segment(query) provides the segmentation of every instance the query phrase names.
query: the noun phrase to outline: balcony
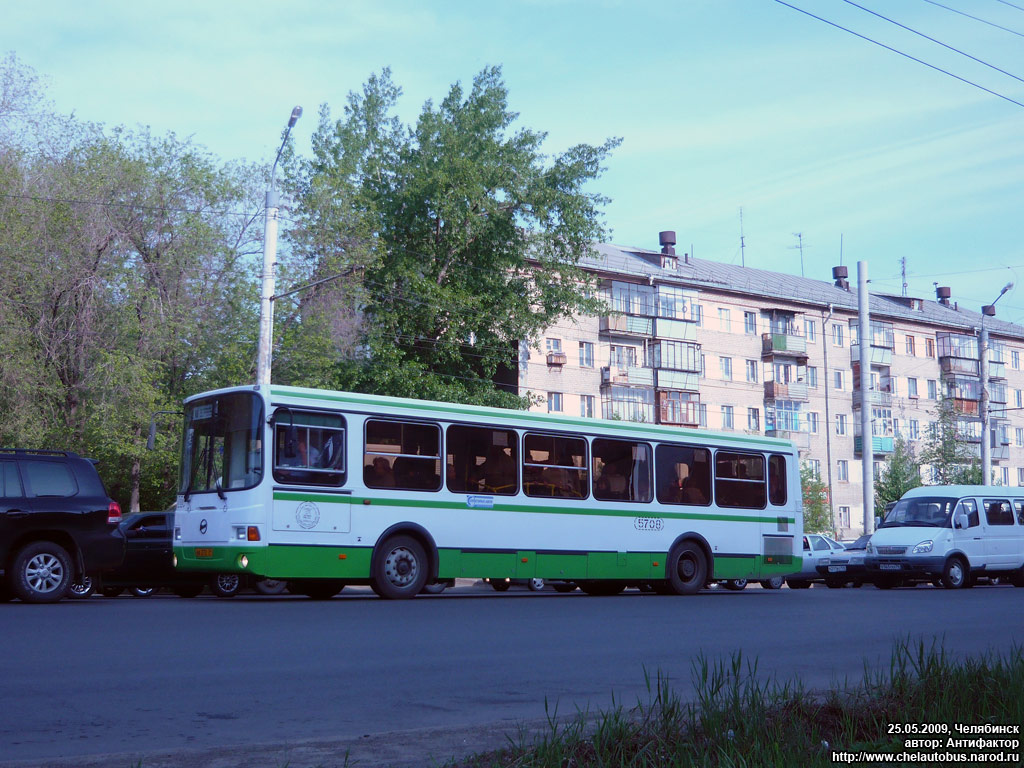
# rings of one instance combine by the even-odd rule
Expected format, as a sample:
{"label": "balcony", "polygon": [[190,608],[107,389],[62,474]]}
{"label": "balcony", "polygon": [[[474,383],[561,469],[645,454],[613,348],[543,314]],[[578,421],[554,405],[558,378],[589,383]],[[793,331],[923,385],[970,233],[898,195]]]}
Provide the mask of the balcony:
{"label": "balcony", "polygon": [[990,456],[992,460],[997,461],[1009,460],[1009,445],[998,444],[990,449]]}
{"label": "balcony", "polygon": [[764,382],[764,396],[765,400],[788,400],[806,402],[809,400],[809,396],[807,384],[802,382],[795,382],[785,383],[770,381]]}
{"label": "balcony", "polygon": [[810,434],[802,431],[778,430],[773,429],[764,431],[766,436],[782,439],[789,440],[799,449],[804,450],[809,450],[810,446]]}
{"label": "balcony", "polygon": [[980,376],[980,365],[977,359],[949,357],[940,358],[940,368],[944,374],[958,375],[960,374],[974,376]]}
{"label": "balcony", "polygon": [[654,386],[654,371],[650,368],[635,366],[630,366],[624,369],[606,366],[601,368],[601,386],[619,385],[626,386]]}
{"label": "balcony", "polygon": [[806,360],[807,356],[806,345],[806,339],[801,336],[779,333],[764,333],[762,337],[762,357],[774,355],[787,355]]}
{"label": "balcony", "polygon": [[[891,347],[884,347],[872,345],[870,346],[869,359],[869,364],[883,366],[891,366],[892,363],[893,351]],[[859,343],[853,343],[850,348],[851,352],[851,363],[860,363],[860,347]]]}
{"label": "balcony", "polygon": [[546,358],[547,364],[549,367],[560,368],[567,363],[567,355],[563,352],[548,352]]}
{"label": "balcony", "polygon": [[990,360],[989,363],[989,376],[990,380],[997,380],[1006,379],[1006,364],[1003,362],[997,362]]}
{"label": "balcony", "polygon": [[654,385],[659,389],[670,389],[697,392],[699,389],[699,374],[694,372],[687,372],[663,369],[656,369],[654,372]]}
{"label": "balcony", "polygon": [[699,425],[699,400],[696,396],[683,401],[677,393],[659,391],[656,396],[657,412],[660,424],[695,427]]}
{"label": "balcony", "polygon": [[651,337],[653,330],[653,317],[617,314],[600,317],[600,332],[618,335]]}
{"label": "balcony", "polygon": [[[893,453],[894,449],[894,438],[890,436],[874,436],[871,438],[872,448],[872,453],[876,455]],[[863,441],[861,436],[854,436],[854,450],[856,454],[862,453]]]}
{"label": "balcony", "polygon": [[697,326],[695,321],[656,317],[653,321],[653,337],[669,341],[687,341],[692,342],[696,341],[696,332]]}
{"label": "balcony", "polygon": [[860,409],[865,401],[872,406],[891,407],[893,403],[893,396],[891,392],[880,390],[870,390],[865,397],[861,390],[855,390],[852,394],[852,405],[853,409]]}

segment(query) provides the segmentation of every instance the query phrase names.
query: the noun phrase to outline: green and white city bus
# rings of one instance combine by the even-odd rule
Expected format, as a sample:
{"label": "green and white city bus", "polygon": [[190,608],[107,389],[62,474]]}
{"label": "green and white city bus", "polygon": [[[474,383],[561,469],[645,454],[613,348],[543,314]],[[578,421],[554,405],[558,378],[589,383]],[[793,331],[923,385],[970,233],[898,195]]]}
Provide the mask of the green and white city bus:
{"label": "green and white city bus", "polygon": [[282,386],[248,386],[202,393],[186,400],[180,486],[175,515],[174,548],[177,567],[182,570],[242,574],[290,581],[295,590],[317,597],[331,596],[347,584],[368,584],[383,598],[410,598],[435,581],[457,578],[540,578],[575,582],[591,594],[614,594],[630,584],[648,584],[661,591],[692,595],[712,580],[763,579],[799,571],[802,552],[802,506],[797,452],[789,441],[758,436]]}

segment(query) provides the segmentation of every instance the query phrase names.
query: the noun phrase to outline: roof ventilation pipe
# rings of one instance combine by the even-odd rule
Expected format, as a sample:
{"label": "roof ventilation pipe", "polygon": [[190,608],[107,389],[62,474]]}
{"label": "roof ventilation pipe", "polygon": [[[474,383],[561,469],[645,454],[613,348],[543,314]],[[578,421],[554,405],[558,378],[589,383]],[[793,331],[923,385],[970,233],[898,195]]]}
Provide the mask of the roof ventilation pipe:
{"label": "roof ventilation pipe", "polygon": [[951,288],[939,286],[936,289],[936,296],[939,303],[945,306],[950,306]]}
{"label": "roof ventilation pipe", "polygon": [[675,255],[676,235],[675,231],[661,231],[659,234],[659,241],[661,248],[661,253],[667,255]]}
{"label": "roof ventilation pipe", "polygon": [[835,282],[835,286],[849,291],[850,287],[848,279],[848,268],[844,266],[837,266],[832,269],[833,278]]}

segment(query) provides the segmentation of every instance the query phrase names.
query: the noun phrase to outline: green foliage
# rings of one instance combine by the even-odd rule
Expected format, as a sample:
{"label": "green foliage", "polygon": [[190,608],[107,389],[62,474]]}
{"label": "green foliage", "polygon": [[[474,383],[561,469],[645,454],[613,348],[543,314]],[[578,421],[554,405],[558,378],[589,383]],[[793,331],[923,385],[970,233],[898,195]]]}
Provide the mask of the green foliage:
{"label": "green foliage", "polygon": [[[518,115],[511,111],[499,68],[486,68],[474,80],[468,92],[456,83],[438,106],[428,101],[414,126],[404,127],[392,113],[401,94],[387,70],[370,78],[360,94],[351,94],[342,118],[334,121],[324,106],[309,162],[291,165],[290,184],[298,200],[297,225],[291,236],[297,262],[312,278],[339,271],[347,276],[323,292],[339,294],[341,311],[303,314],[302,324],[321,327],[288,375],[296,378],[308,368],[313,379],[331,375],[321,363],[324,344],[333,337],[340,362],[334,369],[335,380],[360,391],[517,407],[527,403],[493,382],[507,380],[516,360],[519,340],[533,340],[558,319],[577,312],[596,311],[597,303],[584,294],[590,280],[577,264],[592,243],[603,235],[597,208],[606,200],[583,189],[602,172],[601,164],[618,142],[611,139],[601,146],[578,145],[548,160],[540,151],[545,135],[526,128],[512,129]],[[316,296],[302,302],[312,307]]]}
{"label": "green foliage", "polygon": [[931,469],[930,483],[942,485],[959,484],[981,484],[981,474],[980,459],[976,457],[969,444],[960,439],[957,421],[958,415],[952,400],[943,398],[938,402],[937,419],[921,453],[920,463],[930,465]]}
{"label": "green foliage", "polygon": [[805,532],[824,533],[831,533],[834,529],[827,485],[815,474],[809,464],[803,463],[800,470],[803,504],[803,527]]}
{"label": "green foliage", "polygon": [[900,499],[907,491],[922,485],[920,466],[910,446],[900,435],[894,439],[894,452],[887,458],[882,475],[874,482],[875,498],[875,516],[884,517],[885,504]]}

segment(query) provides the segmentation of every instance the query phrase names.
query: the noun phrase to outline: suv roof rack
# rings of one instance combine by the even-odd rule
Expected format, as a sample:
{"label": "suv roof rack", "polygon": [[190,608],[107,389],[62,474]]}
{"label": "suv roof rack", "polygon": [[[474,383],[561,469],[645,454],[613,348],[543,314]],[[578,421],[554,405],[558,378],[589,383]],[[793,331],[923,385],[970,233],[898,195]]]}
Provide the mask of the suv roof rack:
{"label": "suv roof rack", "polygon": [[0,448],[0,454],[30,455],[39,456],[56,456],[74,458],[80,458],[77,453],[67,451],[40,449],[6,448]]}

